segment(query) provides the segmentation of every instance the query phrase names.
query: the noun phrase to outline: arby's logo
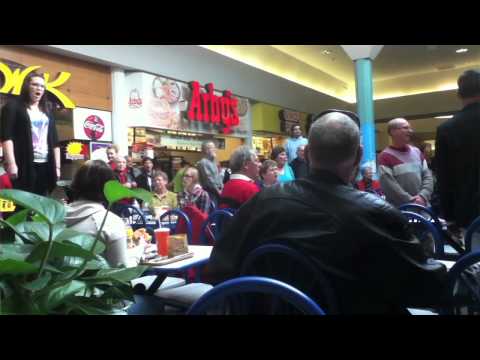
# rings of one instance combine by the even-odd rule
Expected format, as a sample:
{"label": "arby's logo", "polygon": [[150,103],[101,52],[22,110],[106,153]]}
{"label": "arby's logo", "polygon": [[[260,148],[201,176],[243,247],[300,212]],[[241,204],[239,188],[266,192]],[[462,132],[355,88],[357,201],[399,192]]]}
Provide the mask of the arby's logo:
{"label": "arby's logo", "polygon": [[86,136],[92,140],[100,140],[103,135],[105,131],[105,126],[103,121],[99,116],[95,115],[90,115],[85,120],[83,125]]}

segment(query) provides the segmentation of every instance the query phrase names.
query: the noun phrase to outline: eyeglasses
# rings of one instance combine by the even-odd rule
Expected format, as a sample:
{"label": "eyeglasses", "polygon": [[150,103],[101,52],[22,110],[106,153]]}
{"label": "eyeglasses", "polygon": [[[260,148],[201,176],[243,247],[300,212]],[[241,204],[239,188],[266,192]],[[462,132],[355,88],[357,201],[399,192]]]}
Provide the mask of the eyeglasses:
{"label": "eyeglasses", "polygon": [[185,179],[185,177],[188,178],[193,178],[194,176],[193,175],[189,175],[185,174],[184,177]]}

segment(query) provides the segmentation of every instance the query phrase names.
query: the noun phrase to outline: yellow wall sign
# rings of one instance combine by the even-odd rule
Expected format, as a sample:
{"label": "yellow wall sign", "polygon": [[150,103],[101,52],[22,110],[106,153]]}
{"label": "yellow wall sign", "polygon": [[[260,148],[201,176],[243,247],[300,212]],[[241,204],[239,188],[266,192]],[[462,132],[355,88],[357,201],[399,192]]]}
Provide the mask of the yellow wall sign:
{"label": "yellow wall sign", "polygon": [[[13,71],[5,64],[0,62],[0,73],[3,74],[5,81],[3,85],[0,89],[0,93],[19,95],[24,81],[28,74],[42,66],[30,66],[21,71],[18,68]],[[46,90],[56,96],[65,107],[71,109],[75,108],[75,103],[56,88],[62,85],[71,77],[71,73],[65,72],[61,72],[55,80],[50,81],[50,73],[44,73],[44,75]]]}
{"label": "yellow wall sign", "polygon": [[79,142],[71,142],[67,145],[66,150],[66,158],[70,160],[85,160],[84,144],[83,144]]}
{"label": "yellow wall sign", "polygon": [[0,198],[0,212],[12,212],[15,210],[15,206],[13,202],[11,201]]}

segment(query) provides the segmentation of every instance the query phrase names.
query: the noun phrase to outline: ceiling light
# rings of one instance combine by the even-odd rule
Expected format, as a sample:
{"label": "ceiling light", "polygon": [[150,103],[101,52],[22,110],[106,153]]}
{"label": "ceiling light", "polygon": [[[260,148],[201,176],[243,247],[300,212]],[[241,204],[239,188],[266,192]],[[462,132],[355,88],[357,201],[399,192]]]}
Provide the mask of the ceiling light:
{"label": "ceiling light", "polygon": [[456,52],[457,53],[463,53],[468,52],[468,49],[466,48],[459,48],[461,49],[457,49]]}
{"label": "ceiling light", "polygon": [[448,119],[453,117],[453,115],[447,115],[443,116],[436,116],[435,119]]}
{"label": "ceiling light", "polygon": [[331,51],[329,50],[323,50],[322,53],[324,55],[330,55],[331,53]]}

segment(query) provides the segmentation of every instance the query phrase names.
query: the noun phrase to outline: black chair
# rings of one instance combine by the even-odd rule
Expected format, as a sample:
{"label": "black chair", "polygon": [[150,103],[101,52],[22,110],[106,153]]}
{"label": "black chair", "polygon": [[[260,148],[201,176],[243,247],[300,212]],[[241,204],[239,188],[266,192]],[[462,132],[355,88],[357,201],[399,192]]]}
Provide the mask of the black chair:
{"label": "black chair", "polygon": [[471,223],[467,230],[465,234],[465,248],[467,253],[472,252],[472,250],[475,250],[480,248],[480,239],[478,239],[475,235],[480,232],[480,217],[478,217]]}
{"label": "black chair", "polygon": [[452,307],[448,313],[455,315],[476,315],[480,314],[480,251],[465,254],[459,261],[458,260],[448,273],[448,286],[449,293],[452,297]]}
{"label": "black chair", "polygon": [[246,315],[257,314],[260,307],[263,310],[259,314],[267,314],[271,315],[282,314],[282,315],[298,313],[306,315],[325,315],[325,313],[315,302],[306,295],[297,289],[289,285],[277,280],[263,277],[241,277],[226,281],[216,286],[205,294],[193,304],[186,315],[205,315],[212,314],[217,315],[221,314],[226,315]]}
{"label": "black chair", "polygon": [[282,281],[293,286],[314,299],[322,299],[316,301],[326,310],[328,314],[336,314],[340,313],[338,301],[330,281],[327,277],[313,261],[298,251],[287,246],[276,243],[261,246],[249,253],[241,266],[241,276],[251,275],[260,276],[264,276]]}

